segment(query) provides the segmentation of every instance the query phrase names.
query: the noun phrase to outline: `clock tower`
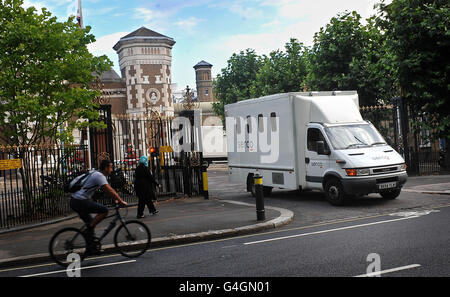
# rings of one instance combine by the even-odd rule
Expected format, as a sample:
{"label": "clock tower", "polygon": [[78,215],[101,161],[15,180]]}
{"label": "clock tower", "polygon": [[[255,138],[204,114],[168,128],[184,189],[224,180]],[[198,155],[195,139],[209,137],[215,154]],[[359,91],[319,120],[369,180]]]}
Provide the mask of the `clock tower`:
{"label": "clock tower", "polygon": [[126,84],[127,101],[126,114],[143,114],[149,109],[155,110],[166,116],[174,116],[174,110],[172,98],[171,79],[172,48],[175,43],[173,39],[143,27],[121,38],[113,47],[119,57],[119,63],[122,76]]}

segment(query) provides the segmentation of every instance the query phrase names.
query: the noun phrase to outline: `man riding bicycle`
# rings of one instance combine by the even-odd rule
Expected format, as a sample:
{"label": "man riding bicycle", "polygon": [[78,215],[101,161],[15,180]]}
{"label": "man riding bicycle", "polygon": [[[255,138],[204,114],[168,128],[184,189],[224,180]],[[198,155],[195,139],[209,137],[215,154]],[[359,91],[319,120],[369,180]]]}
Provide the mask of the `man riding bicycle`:
{"label": "man riding bicycle", "polygon": [[[86,236],[88,241],[92,242],[95,238],[95,234],[94,230],[96,225],[97,225],[103,220],[104,220],[108,213],[108,208],[102,204],[93,201],[92,197],[99,187],[107,194],[115,200],[115,203],[119,203],[126,206],[126,202],[122,200],[115,190],[110,186],[106,178],[108,176],[113,172],[113,163],[109,160],[103,160],[100,164],[98,171],[95,171],[88,176],[81,189],[72,194],[72,197],[70,201],[70,207],[79,214],[80,218],[84,221],[87,227],[86,232]],[[91,216],[91,213],[98,214],[94,217]]]}

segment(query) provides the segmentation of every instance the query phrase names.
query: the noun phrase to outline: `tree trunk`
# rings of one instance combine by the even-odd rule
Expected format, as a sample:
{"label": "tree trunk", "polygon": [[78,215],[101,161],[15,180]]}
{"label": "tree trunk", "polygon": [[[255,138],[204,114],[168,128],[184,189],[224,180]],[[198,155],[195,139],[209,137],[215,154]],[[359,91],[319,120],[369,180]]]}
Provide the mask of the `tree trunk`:
{"label": "tree trunk", "polygon": [[450,138],[448,138],[444,141],[446,142],[444,156],[445,156],[444,165],[444,170],[450,170]]}
{"label": "tree trunk", "polygon": [[34,210],[33,201],[33,187],[31,178],[32,178],[29,166],[30,165],[25,151],[19,151],[18,157],[22,160],[22,166],[19,170],[20,174],[22,178],[23,200],[24,210],[26,215],[32,214]]}

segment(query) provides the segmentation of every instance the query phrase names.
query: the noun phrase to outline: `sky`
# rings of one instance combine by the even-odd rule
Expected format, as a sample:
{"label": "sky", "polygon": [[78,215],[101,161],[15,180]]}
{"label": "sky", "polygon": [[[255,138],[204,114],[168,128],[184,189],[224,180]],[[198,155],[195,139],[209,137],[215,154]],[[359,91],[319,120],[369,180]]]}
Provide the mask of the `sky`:
{"label": "sky", "polygon": [[[212,72],[213,77],[220,73],[233,53],[238,53],[248,48],[254,49],[258,55],[267,54],[277,49],[282,50],[292,37],[308,46],[312,45],[314,34],[327,24],[332,17],[344,11],[357,11],[364,19],[377,13],[372,7],[379,0],[144,0],[82,0],[83,25],[92,27],[91,32],[96,38],[96,42],[88,46],[89,50],[95,55],[107,55],[114,64],[114,68],[119,75],[118,56],[112,48],[119,39],[142,26],[172,38],[176,41],[172,53],[172,82],[177,84],[179,90],[188,86],[195,88],[195,74],[193,66],[203,59],[213,65]],[[24,0],[24,7],[33,6],[38,9],[45,7],[62,21],[77,13],[77,0]]]}

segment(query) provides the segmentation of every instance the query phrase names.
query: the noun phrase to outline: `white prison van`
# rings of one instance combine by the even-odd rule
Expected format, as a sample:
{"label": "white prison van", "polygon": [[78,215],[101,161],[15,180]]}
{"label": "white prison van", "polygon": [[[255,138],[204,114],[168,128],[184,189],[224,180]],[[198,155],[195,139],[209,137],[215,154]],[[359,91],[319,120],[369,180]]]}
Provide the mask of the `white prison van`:
{"label": "white prison van", "polygon": [[332,92],[303,92],[278,94],[242,101],[225,106],[229,176],[231,182],[247,184],[247,191],[254,192],[253,177],[258,172],[263,178],[264,194],[269,196],[273,188],[278,188],[294,190],[308,190],[315,189],[322,190],[331,204],[342,205],[348,196],[365,195],[371,193],[380,193],[384,199],[394,199],[398,197],[407,177],[405,161],[393,148],[389,146],[371,123],[362,119],[359,109],[358,95],[356,91],[334,91]]}

